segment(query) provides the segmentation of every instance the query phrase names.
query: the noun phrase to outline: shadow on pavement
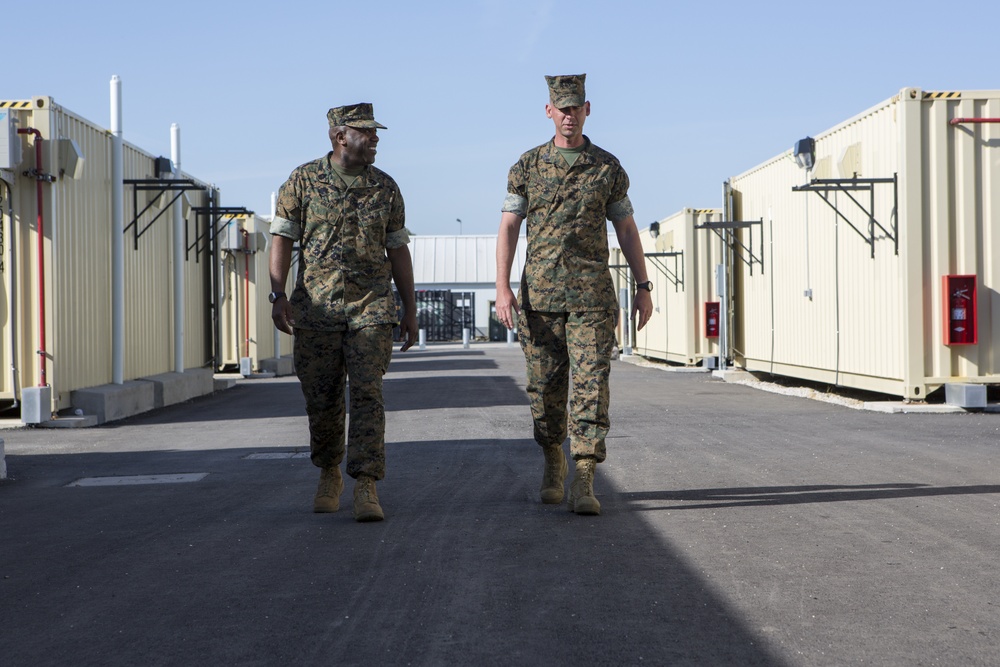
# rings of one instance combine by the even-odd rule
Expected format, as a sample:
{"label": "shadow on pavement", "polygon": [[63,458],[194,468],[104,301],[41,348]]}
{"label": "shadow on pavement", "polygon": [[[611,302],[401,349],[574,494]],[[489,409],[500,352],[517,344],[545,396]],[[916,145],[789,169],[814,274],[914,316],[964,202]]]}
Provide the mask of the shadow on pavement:
{"label": "shadow on pavement", "polygon": [[[350,514],[350,479],[338,514],[318,515],[309,511],[318,473],[307,458],[248,460],[249,454],[303,452],[302,447],[220,448],[211,443],[241,437],[212,425],[205,434],[206,448],[187,451],[8,456],[13,480],[0,485],[0,613],[5,665],[70,664],[130,664],[613,664],[782,665],[689,564],[628,507],[628,495],[602,489],[605,506],[602,518],[578,517],[562,506],[545,506],[536,500],[540,455],[534,441],[482,439],[395,442],[387,445],[388,476],[378,487],[388,519],[380,524],[356,524]],[[208,472],[201,482],[139,486],[65,487],[81,476],[161,474]],[[141,424],[132,426],[138,439],[152,435]]]}
{"label": "shadow on pavement", "polygon": [[794,486],[716,489],[700,489],[677,491],[622,493],[621,497],[628,502],[679,501],[684,503],[641,507],[642,511],[657,510],[673,510],[765,506],[874,500],[885,500],[920,497],[1000,493],[1000,485],[978,485],[937,487],[918,483],[893,483],[886,484]]}
{"label": "shadow on pavement", "polygon": [[[514,379],[504,375],[484,376],[469,375],[461,376],[428,376],[419,377],[402,377],[386,376],[383,386],[386,413],[414,410],[477,408],[508,406],[529,406],[528,399]],[[530,413],[525,413],[527,419],[530,423]]]}

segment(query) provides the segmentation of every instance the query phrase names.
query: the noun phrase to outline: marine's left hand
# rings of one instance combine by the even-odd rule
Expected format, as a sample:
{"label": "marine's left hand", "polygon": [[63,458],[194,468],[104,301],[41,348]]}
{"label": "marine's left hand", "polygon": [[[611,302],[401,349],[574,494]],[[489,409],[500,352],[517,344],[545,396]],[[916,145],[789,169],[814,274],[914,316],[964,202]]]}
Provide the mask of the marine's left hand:
{"label": "marine's left hand", "polygon": [[418,326],[415,313],[410,315],[409,313],[404,315],[400,324],[400,332],[403,339],[403,344],[399,352],[404,352],[410,348],[417,341],[418,335]]}
{"label": "marine's left hand", "polygon": [[637,330],[641,330],[649,320],[653,311],[652,301],[650,292],[644,289],[641,289],[636,292],[633,302],[632,315],[633,321],[637,322]]}

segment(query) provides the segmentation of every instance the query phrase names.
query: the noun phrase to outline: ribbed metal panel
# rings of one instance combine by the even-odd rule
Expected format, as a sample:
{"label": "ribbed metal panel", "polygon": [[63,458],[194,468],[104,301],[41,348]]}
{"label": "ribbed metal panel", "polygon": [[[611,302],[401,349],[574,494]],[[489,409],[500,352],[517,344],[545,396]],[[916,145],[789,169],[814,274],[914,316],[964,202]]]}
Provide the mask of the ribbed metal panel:
{"label": "ribbed metal panel", "polygon": [[[110,145],[106,132],[57,106],[50,108],[51,129],[47,136],[53,138],[70,138],[78,144],[84,157],[84,167],[80,179],[62,177],[48,188],[53,202],[46,224],[51,246],[47,272],[54,278],[46,284],[46,299],[51,305],[48,329],[53,353],[52,372],[48,378],[55,398],[61,407],[68,407],[72,389],[111,382],[111,340],[110,295],[111,273],[110,198],[107,185],[110,172]],[[57,160],[58,150],[54,142],[49,141],[52,159]]]}
{"label": "ribbed metal panel", "polygon": [[[453,284],[496,283],[496,236],[412,236],[410,247],[414,268],[415,284]],[[520,236],[512,264],[511,281],[515,284],[519,283],[526,251],[526,237]]]}

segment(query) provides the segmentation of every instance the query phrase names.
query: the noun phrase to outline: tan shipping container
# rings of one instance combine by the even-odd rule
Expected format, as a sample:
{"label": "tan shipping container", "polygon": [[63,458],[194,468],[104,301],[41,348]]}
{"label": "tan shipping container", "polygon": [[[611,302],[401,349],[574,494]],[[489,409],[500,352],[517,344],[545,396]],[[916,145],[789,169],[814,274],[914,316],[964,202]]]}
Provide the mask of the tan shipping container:
{"label": "tan shipping container", "polygon": [[[53,412],[70,407],[72,391],[109,384],[113,382],[112,317],[112,137],[110,132],[42,96],[30,100],[0,101],[1,121],[20,129],[30,129],[32,134],[9,133],[0,155],[2,210],[3,341],[0,345],[0,399],[16,402],[23,387],[50,386]],[[157,180],[162,161],[125,141],[123,146],[124,210],[124,329],[123,372],[125,381],[171,372],[174,368],[173,266],[184,261],[185,305],[184,368],[202,368],[213,364],[208,266],[204,249],[196,243],[199,224],[191,210],[209,207],[219,194],[212,186],[181,174],[192,186],[184,193],[185,223],[190,233],[186,257],[174,257],[171,192],[156,199],[156,193],[141,190],[128,182]],[[41,255],[39,247],[36,170],[43,173]],[[45,341],[45,376],[43,384],[40,348],[43,318]],[[39,257],[43,263],[44,294],[40,294]],[[41,165],[37,164],[36,145],[40,138]],[[44,295],[44,312],[39,310]]]}
{"label": "tan shipping container", "polygon": [[[721,209],[699,209],[687,208],[657,222],[655,226],[642,230],[640,236],[646,258],[647,273],[653,284],[652,297],[654,312],[646,326],[634,334],[633,354],[688,366],[698,365],[704,358],[718,356],[718,339],[706,331],[706,305],[717,302],[714,277],[715,268],[721,261],[722,242],[718,232],[702,227],[707,223],[721,221]],[[625,266],[624,258],[619,258],[618,265]]]}
{"label": "tan shipping container", "polygon": [[[907,87],[894,97],[815,137],[814,165],[808,170],[799,167],[791,150],[730,180],[732,219],[759,220],[765,271],[752,274],[737,249],[731,268],[734,288],[731,306],[734,335],[731,352],[736,363],[748,369],[897,395],[916,401],[949,382],[998,383],[1000,253],[996,237],[1000,181],[1000,91],[929,92]],[[953,310],[941,288],[944,275],[972,276],[963,288],[979,298]],[[970,332],[971,315],[978,315],[976,344],[958,344],[948,328]],[[945,323],[953,314],[970,320]],[[745,243],[748,230],[739,230]]]}

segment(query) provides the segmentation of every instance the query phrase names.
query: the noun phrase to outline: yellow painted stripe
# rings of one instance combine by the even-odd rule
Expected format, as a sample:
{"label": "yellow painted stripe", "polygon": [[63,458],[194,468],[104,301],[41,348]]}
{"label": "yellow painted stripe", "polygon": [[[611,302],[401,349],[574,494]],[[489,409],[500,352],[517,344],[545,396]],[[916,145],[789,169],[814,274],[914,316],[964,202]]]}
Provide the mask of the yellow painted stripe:
{"label": "yellow painted stripe", "polygon": [[31,101],[0,101],[0,108],[7,108],[22,109],[31,107]]}
{"label": "yellow painted stripe", "polygon": [[957,99],[961,98],[961,92],[924,92],[923,97],[925,99]]}

